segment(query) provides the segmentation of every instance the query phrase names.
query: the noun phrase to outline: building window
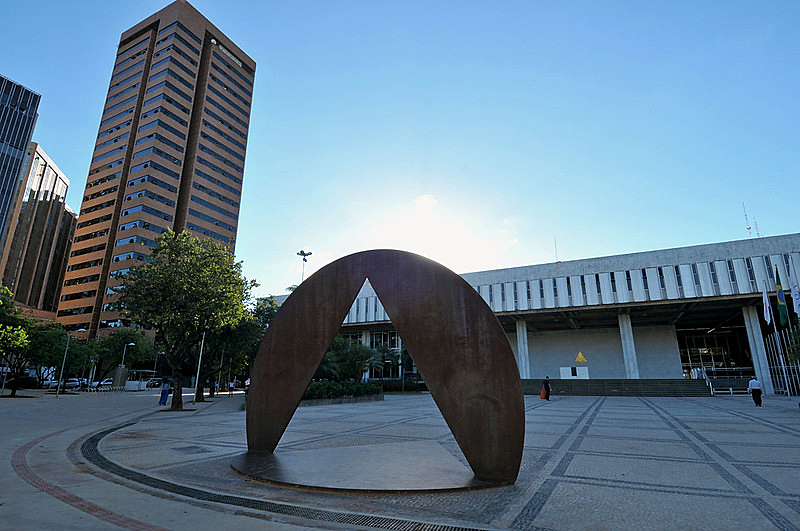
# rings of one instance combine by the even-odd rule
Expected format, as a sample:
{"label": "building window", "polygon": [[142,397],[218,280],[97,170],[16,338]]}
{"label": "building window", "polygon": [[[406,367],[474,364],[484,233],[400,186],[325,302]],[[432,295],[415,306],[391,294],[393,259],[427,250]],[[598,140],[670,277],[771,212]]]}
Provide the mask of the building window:
{"label": "building window", "polygon": [[731,260],[727,260],[727,266],[731,284],[732,286],[732,293],[737,295],[738,291],[737,281],[734,268],[733,261]]}
{"label": "building window", "polygon": [[68,301],[86,298],[94,297],[98,291],[95,290],[86,291],[82,292],[63,295],[60,300],[63,302]]}
{"label": "building window", "polygon": [[659,266],[657,269],[659,278],[659,281],[662,298],[666,298],[666,292],[665,279],[664,275],[663,268]]}
{"label": "building window", "polygon": [[719,295],[720,293],[718,281],[718,277],[716,269],[716,262],[709,262],[709,267],[711,275],[714,294]]}
{"label": "building window", "polygon": [[515,310],[519,308],[519,304],[518,293],[517,284],[515,281],[512,286],[513,287],[514,307]]}
{"label": "building window", "polygon": [[750,291],[757,291],[757,284],[751,257],[746,257],[745,262],[749,280],[750,286]]}
{"label": "building window", "polygon": [[646,298],[649,299],[649,286],[646,271],[646,269],[642,267],[641,272],[644,288]]}
{"label": "building window", "polygon": [[698,269],[696,263],[691,263],[691,267],[693,279],[696,290],[697,295],[700,296],[702,295],[702,288],[699,275]]}
{"label": "building window", "polygon": [[[771,259],[769,256],[764,256],[764,261],[767,273],[768,280],[771,280],[773,285],[776,285],[775,279],[774,272]],[[767,288],[769,291],[770,287],[768,284]]]}
{"label": "building window", "polygon": [[568,304],[573,305],[573,297],[572,292],[571,279],[568,277],[566,277],[567,285]]}
{"label": "building window", "polygon": [[677,283],[679,295],[682,299],[684,296],[683,284],[681,275],[680,268],[677,264],[674,268],[676,276]]}

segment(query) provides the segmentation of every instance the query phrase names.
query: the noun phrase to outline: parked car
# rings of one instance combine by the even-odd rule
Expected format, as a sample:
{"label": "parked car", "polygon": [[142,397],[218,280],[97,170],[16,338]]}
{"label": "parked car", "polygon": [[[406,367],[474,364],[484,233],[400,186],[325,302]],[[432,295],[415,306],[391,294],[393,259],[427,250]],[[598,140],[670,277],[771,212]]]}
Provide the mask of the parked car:
{"label": "parked car", "polygon": [[147,380],[146,385],[147,388],[159,387],[161,386],[162,378],[151,378]]}
{"label": "parked car", "polygon": [[73,389],[80,388],[80,383],[79,379],[75,378],[69,378],[71,379],[66,379],[62,386],[62,389]]}
{"label": "parked car", "polygon": [[99,382],[93,382],[91,385],[92,388],[96,388],[109,387],[113,385],[113,379],[111,378],[107,378]]}
{"label": "parked car", "polygon": [[58,381],[54,379],[48,379],[41,382],[41,384],[42,388],[49,389],[54,389],[56,386]]}

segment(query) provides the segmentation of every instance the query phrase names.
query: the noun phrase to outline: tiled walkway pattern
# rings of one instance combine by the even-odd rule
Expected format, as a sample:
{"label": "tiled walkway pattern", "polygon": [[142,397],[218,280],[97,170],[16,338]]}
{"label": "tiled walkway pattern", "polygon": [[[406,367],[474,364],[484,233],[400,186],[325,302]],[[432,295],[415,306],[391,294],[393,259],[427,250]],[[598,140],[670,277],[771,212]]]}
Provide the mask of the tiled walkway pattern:
{"label": "tiled walkway pattern", "polygon": [[[519,478],[515,486],[464,492],[413,494],[349,494],[287,489],[243,480],[229,466],[231,457],[246,450],[244,413],[238,400],[221,398],[193,413],[158,412],[108,435],[98,442],[98,453],[125,469],[175,485],[228,496],[219,505],[236,500],[259,500],[267,510],[280,506],[287,514],[314,515],[319,526],[342,513],[384,518],[362,520],[366,525],[413,529],[412,523],[486,529],[769,529],[800,530],[800,415],[796,400],[768,397],[763,408],[755,408],[749,398],[556,397],[549,402],[526,396],[526,444]],[[465,462],[431,397],[421,396],[387,396],[384,402],[299,408],[278,448],[284,451],[425,440],[434,440]]]}

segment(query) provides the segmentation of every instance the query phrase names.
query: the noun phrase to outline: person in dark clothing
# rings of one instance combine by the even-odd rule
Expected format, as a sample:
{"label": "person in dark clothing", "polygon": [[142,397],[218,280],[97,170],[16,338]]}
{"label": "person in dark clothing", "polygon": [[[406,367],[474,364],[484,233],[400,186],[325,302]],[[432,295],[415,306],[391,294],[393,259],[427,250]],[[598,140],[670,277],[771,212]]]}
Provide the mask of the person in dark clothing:
{"label": "person in dark clothing", "polygon": [[762,401],[761,394],[762,396],[762,391],[760,383],[756,378],[757,377],[752,377],[749,383],[748,387],[748,391],[752,396],[754,404],[758,407],[762,407]]}
{"label": "person in dark clothing", "polygon": [[168,378],[163,378],[162,381],[160,399],[158,405],[166,405],[169,396],[170,384]]}
{"label": "person in dark clothing", "polygon": [[543,389],[545,390],[545,394],[544,399],[546,400],[550,400],[551,386],[549,376],[546,376],[545,380],[543,382]]}

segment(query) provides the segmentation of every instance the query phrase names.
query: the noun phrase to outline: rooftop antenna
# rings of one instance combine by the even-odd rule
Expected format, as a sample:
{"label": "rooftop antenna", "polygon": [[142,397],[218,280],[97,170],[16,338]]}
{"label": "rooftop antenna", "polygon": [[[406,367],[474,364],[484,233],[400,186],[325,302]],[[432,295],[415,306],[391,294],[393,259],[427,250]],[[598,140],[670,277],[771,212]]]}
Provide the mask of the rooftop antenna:
{"label": "rooftop antenna", "polygon": [[744,211],[745,227],[749,236],[752,237],[751,226],[748,217],[745,204],[746,203],[742,202],[743,209]]}
{"label": "rooftop antenna", "polygon": [[557,241],[556,236],[554,236],[554,242],[555,258],[556,262],[560,261],[558,260]]}
{"label": "rooftop antenna", "polygon": [[754,229],[755,227],[757,237],[760,238],[761,236],[755,216],[754,217]]}

